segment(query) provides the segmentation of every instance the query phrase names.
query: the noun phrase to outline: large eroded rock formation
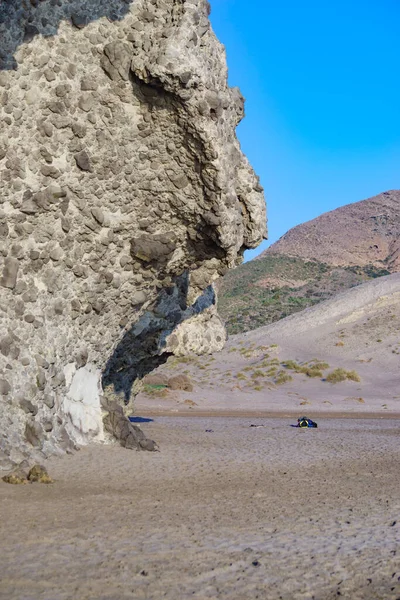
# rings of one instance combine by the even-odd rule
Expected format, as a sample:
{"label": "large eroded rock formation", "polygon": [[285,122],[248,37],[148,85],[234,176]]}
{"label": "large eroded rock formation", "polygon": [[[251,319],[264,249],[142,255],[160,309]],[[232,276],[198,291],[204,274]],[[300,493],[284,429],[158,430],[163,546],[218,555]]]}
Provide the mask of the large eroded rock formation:
{"label": "large eroded rock formation", "polygon": [[[128,403],[134,381],[155,366],[163,352],[208,351],[223,346],[224,330],[215,312],[212,282],[238,261],[244,249],[256,246],[265,234],[265,208],[261,186],[235,140],[235,128],[243,115],[243,100],[238,89],[228,88],[224,50],[211,31],[208,16],[209,6],[205,0],[9,0],[0,4],[0,99],[1,121],[0,152],[0,428],[3,467],[35,452],[46,454],[105,436],[100,402],[108,409],[118,394]],[[119,421],[118,411],[107,417],[106,423]]]}

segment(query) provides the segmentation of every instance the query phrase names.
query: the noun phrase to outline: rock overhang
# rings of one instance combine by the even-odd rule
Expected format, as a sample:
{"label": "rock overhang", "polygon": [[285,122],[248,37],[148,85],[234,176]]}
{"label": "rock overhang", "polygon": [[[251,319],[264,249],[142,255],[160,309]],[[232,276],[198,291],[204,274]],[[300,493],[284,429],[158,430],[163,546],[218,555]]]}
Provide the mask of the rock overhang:
{"label": "rock overhang", "polygon": [[[265,236],[265,205],[261,188],[236,139],[235,128],[243,113],[243,100],[237,89],[228,88],[224,51],[209,27],[207,1],[190,2],[151,0],[73,3],[42,1],[27,7],[25,17],[13,20],[2,6],[0,28],[8,25],[1,56],[6,70],[0,71],[0,95],[3,125],[0,147],[1,194],[0,213],[1,336],[0,375],[2,379],[2,399],[12,435],[2,443],[6,452],[16,459],[33,449],[25,437],[26,424],[35,423],[35,451],[47,453],[60,447],[70,447],[92,434],[80,431],[65,404],[73,395],[65,370],[72,362],[77,371],[89,365],[100,381],[102,371],[109,377],[112,363],[117,374],[121,364],[113,359],[136,348],[134,329],[148,337],[140,363],[127,359],[128,383],[152,363],[145,358],[159,357],[160,353],[211,350],[223,345],[223,328],[216,315],[215,299],[208,285],[239,261],[244,249],[256,246]],[[196,325],[196,304],[204,297],[204,310]],[[78,8],[93,18],[79,18]],[[36,414],[20,408],[33,405]],[[27,36],[23,27],[31,23]]]}

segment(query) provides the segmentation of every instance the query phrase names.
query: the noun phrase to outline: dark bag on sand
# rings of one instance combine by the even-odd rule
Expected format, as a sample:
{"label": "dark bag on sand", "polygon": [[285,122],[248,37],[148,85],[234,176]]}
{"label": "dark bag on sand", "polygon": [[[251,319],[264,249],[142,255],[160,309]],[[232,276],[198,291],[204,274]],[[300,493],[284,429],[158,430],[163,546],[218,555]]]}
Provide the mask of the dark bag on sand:
{"label": "dark bag on sand", "polygon": [[302,417],[298,419],[298,421],[297,426],[301,428],[318,428],[317,423],[306,417]]}

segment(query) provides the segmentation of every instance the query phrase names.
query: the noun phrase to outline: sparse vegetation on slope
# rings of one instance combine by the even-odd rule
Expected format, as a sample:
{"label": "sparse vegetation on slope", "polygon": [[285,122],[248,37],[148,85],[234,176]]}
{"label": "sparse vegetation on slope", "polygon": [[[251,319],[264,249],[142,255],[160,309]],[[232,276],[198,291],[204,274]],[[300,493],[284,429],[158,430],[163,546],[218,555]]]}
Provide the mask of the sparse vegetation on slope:
{"label": "sparse vegetation on slope", "polygon": [[361,381],[360,377],[356,371],[352,370],[353,371],[348,371],[342,368],[337,368],[327,375],[326,381],[330,383],[337,383],[345,381],[346,379],[351,380],[357,382]]}
{"label": "sparse vegetation on slope", "polygon": [[[323,372],[329,370],[331,365],[317,357],[303,362],[287,359],[283,360],[271,355],[279,350],[275,343],[268,346],[245,343],[242,339],[237,345],[226,351],[232,357],[231,367],[228,371],[220,364],[215,368],[210,367],[215,361],[214,357],[204,356],[170,357],[164,365],[160,366],[156,375],[147,376],[143,391],[144,395],[150,398],[164,399],[170,397],[170,389],[179,389],[187,392],[194,391],[198,388],[219,389],[240,390],[244,392],[253,390],[257,392],[269,390],[274,390],[291,382],[301,382],[309,378],[321,381],[322,385],[329,383],[337,383],[349,380],[359,382],[360,378],[356,371],[351,371],[340,367],[334,369],[327,375]],[[172,381],[184,380],[188,385],[173,386]],[[188,367],[183,373],[181,370],[183,364]]]}
{"label": "sparse vegetation on slope", "polygon": [[229,334],[234,334],[258,328],[283,318],[329,298],[340,292],[377,277],[388,275],[389,271],[371,266],[359,267],[333,267],[317,261],[310,261],[298,258],[275,254],[271,254],[244,264],[234,270],[228,272],[218,284],[218,308],[220,316],[224,319]]}

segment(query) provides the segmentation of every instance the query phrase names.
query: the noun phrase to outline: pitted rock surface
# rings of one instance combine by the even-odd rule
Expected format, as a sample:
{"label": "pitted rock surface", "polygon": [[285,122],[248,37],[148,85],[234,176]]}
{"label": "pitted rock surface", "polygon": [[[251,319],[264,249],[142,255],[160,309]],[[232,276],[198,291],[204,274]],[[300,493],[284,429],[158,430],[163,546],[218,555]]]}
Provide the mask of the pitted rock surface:
{"label": "pitted rock surface", "polygon": [[228,269],[239,262],[244,249],[256,246],[265,235],[265,205],[261,188],[236,139],[235,128],[243,115],[243,99],[238,89],[229,89],[224,51],[211,30],[208,18],[209,6],[205,0],[47,0],[24,2],[9,0],[0,4],[0,404],[0,448],[14,464],[31,455],[39,458],[58,451],[71,451],[79,444],[106,438],[102,407],[122,396],[124,403],[130,402],[135,383],[162,360],[162,353],[209,352],[222,347],[226,336],[215,310],[215,299],[211,284]]}

